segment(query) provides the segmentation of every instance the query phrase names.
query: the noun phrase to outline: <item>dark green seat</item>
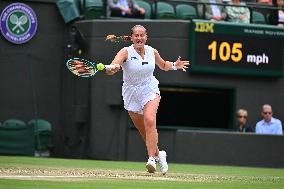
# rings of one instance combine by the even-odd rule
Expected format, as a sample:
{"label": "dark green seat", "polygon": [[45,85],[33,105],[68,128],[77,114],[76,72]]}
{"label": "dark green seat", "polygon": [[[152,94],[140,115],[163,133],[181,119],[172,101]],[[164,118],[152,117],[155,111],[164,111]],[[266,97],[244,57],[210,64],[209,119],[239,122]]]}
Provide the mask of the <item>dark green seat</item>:
{"label": "dark green seat", "polygon": [[148,19],[152,18],[152,10],[151,6],[148,2],[141,0],[136,0],[136,3],[141,7],[145,9],[145,18]]}
{"label": "dark green seat", "polygon": [[197,18],[197,13],[195,7],[192,6],[187,4],[178,4],[176,7],[176,15],[177,19],[180,19],[189,20]]}
{"label": "dark green seat", "polygon": [[46,120],[42,119],[33,119],[28,122],[29,127],[30,126],[33,126],[34,128],[35,145],[35,149],[39,151],[45,151],[49,150],[52,145],[52,127],[51,123]]}
{"label": "dark green seat", "polygon": [[[85,0],[85,6],[86,8],[91,7],[102,7],[103,5],[103,1],[101,0]],[[84,0],[81,0],[82,3]]]}
{"label": "dark green seat", "polygon": [[5,120],[1,126],[0,124],[0,154],[3,155],[24,155],[33,156],[35,148],[34,147],[34,139],[33,135],[34,131],[33,127],[28,126],[25,122],[19,119],[16,119],[12,118],[12,119]]}
{"label": "dark green seat", "polygon": [[171,4],[163,2],[157,2],[156,18],[159,19],[175,19],[176,17],[175,13],[174,8]]}
{"label": "dark green seat", "polygon": [[266,20],[264,15],[260,12],[256,11],[252,11],[252,17],[251,21],[252,19],[252,23],[259,24],[266,24]]}
{"label": "dark green seat", "polygon": [[65,23],[68,23],[77,18],[79,18],[80,14],[76,3],[75,0],[59,0],[55,2],[63,18]]}
{"label": "dark green seat", "polygon": [[83,10],[86,19],[97,19],[104,18],[106,16],[106,12],[104,4],[102,0],[81,0],[82,12]]}
{"label": "dark green seat", "polygon": [[23,121],[19,119],[18,119],[10,118],[12,119],[5,120],[3,123],[2,127],[8,128],[11,129],[19,129],[26,128],[26,123]]}

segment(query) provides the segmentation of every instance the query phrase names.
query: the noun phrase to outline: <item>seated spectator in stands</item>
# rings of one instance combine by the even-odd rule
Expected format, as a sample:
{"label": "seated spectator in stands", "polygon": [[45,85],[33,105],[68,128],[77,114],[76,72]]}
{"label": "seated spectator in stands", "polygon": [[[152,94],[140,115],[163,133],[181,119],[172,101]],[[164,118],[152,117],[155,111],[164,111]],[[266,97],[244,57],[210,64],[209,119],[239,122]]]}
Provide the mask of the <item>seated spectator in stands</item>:
{"label": "seated spectator in stands", "polygon": [[107,0],[108,7],[110,14],[110,16],[115,17],[135,18],[142,18],[142,20],[145,16],[145,10],[136,3],[135,0]]}
{"label": "seated spectator in stands", "polygon": [[240,132],[254,132],[253,128],[248,125],[247,122],[248,114],[247,110],[243,109],[239,109],[237,112],[237,131]]}
{"label": "seated spectator in stands", "polygon": [[[218,4],[222,4],[222,0],[199,0],[199,2],[206,3],[213,3],[211,4],[199,4],[198,7],[198,12],[201,17],[212,21],[222,21],[226,19],[226,15],[227,16],[225,7],[221,5],[216,5],[216,3]],[[204,8],[205,6],[205,10],[204,12]]]}
{"label": "seated spectator in stands", "polygon": [[[233,0],[227,4],[229,5],[225,7],[227,8],[226,9],[228,21],[238,23],[250,23],[250,11],[247,7],[243,7],[241,6],[246,6],[246,3],[239,0]],[[235,6],[228,6],[230,5],[237,5]]]}
{"label": "seated spectator in stands", "polygon": [[257,3],[267,5],[272,5],[272,0],[257,0]]}
{"label": "seated spectator in stands", "polygon": [[273,115],[272,108],[270,105],[266,104],[262,106],[262,114],[263,120],[259,121],[256,125],[256,131],[254,131],[258,134],[267,134],[278,135],[282,135],[283,133],[282,128],[282,124],[280,120],[273,117],[271,116]]}
{"label": "seated spectator in stands", "polygon": [[284,6],[284,0],[278,0],[274,1],[275,3],[274,7],[280,8],[277,10],[273,10],[270,15],[269,18],[270,25],[271,24],[279,26],[284,27],[284,10],[283,12]]}
{"label": "seated spectator in stands", "polygon": [[276,3],[277,3],[277,7],[280,8],[282,8],[278,10],[278,24],[276,25],[281,26],[283,27],[284,25],[284,0],[277,0]]}

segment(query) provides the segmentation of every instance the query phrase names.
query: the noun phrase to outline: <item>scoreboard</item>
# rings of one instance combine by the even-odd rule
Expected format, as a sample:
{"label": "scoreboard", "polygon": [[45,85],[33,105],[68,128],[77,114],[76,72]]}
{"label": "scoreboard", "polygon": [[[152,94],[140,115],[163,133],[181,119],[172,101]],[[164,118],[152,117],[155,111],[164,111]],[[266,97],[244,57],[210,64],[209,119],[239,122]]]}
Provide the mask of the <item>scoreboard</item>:
{"label": "scoreboard", "polygon": [[191,63],[191,72],[199,72],[223,74],[254,75],[252,76],[282,77],[284,65],[284,29],[279,27],[266,25],[244,24],[240,24],[224,22],[213,22],[202,20],[194,20],[190,23],[189,34],[189,44],[190,46],[189,59]]}

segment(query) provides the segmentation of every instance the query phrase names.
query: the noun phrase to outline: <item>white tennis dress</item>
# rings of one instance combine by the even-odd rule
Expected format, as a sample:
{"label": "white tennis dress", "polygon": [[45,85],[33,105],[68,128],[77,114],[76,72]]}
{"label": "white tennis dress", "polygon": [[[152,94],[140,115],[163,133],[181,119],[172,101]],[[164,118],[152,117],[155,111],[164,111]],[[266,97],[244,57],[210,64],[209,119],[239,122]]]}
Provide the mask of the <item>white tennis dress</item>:
{"label": "white tennis dress", "polygon": [[138,54],[132,45],[128,47],[124,47],[128,50],[128,57],[126,61],[122,65],[123,75],[123,79],[122,94],[124,102],[124,108],[129,111],[135,112],[143,115],[143,109],[146,103],[154,99],[157,95],[161,95],[158,86],[159,82],[153,74],[155,67],[155,59],[154,50],[151,46],[145,45],[145,52],[144,59]]}

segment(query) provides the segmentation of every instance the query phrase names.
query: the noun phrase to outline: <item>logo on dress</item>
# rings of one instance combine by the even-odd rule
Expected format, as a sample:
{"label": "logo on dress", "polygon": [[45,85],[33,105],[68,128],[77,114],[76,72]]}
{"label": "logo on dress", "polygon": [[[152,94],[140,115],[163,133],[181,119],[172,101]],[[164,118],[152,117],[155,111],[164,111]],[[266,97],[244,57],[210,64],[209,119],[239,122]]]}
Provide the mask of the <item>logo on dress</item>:
{"label": "logo on dress", "polygon": [[131,60],[135,59],[134,60],[136,59],[137,60],[139,59],[136,57],[131,57]]}
{"label": "logo on dress", "polygon": [[37,20],[36,15],[32,9],[32,8],[25,4],[21,3],[15,3],[8,5],[2,12],[0,18],[0,29],[3,36],[9,41],[15,44],[20,44],[28,42],[35,34],[37,29]]}

